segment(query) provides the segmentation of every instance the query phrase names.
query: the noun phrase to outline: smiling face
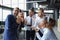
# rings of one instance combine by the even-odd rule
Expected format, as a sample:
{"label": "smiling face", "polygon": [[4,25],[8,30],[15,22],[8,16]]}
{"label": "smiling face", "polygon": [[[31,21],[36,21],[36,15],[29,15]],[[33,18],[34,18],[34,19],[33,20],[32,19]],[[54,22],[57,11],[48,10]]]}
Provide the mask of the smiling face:
{"label": "smiling face", "polygon": [[34,13],[30,8],[29,12],[29,16],[33,16],[34,14]]}
{"label": "smiling face", "polygon": [[17,7],[13,9],[13,12],[14,16],[17,16],[19,12],[19,8]]}
{"label": "smiling face", "polygon": [[17,20],[21,22],[23,17],[22,13],[20,12],[19,12],[16,18],[17,18]]}
{"label": "smiling face", "polygon": [[39,10],[38,8],[38,16],[41,17],[44,15],[44,11],[41,7]]}
{"label": "smiling face", "polygon": [[19,12],[18,15],[17,15],[19,19],[23,18],[24,17],[22,12]]}
{"label": "smiling face", "polygon": [[40,10],[38,10],[38,15],[40,18],[43,14],[44,13]]}

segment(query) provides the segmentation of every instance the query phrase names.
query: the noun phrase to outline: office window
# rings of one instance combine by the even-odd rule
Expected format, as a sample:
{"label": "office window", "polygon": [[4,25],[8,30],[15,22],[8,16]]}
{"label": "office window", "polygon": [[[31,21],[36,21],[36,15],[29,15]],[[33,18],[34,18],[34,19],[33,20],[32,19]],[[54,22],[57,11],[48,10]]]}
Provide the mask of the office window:
{"label": "office window", "polygon": [[3,21],[5,21],[5,20],[7,16],[7,15],[11,14],[11,10],[5,9],[3,9]]}
{"label": "office window", "polygon": [[6,6],[11,7],[11,0],[3,0],[3,5]]}
{"label": "office window", "polygon": [[25,19],[27,15],[26,12],[22,12],[24,13],[24,17]]}
{"label": "office window", "polygon": [[25,3],[25,0],[19,0],[19,3]]}
{"label": "office window", "polygon": [[26,0],[19,0],[19,8],[23,10],[26,10]]}
{"label": "office window", "polygon": [[18,7],[18,4],[12,4],[12,8]]}
{"label": "office window", "polygon": [[44,14],[48,17],[53,18],[53,14]]}
{"label": "office window", "polygon": [[2,0],[0,0],[0,5],[2,5]]}
{"label": "office window", "polygon": [[19,4],[19,8],[23,10],[26,10],[26,4]]}
{"label": "office window", "polygon": [[12,0],[12,4],[17,4],[19,0]]}
{"label": "office window", "polygon": [[2,21],[2,8],[0,8],[0,21]]}
{"label": "office window", "polygon": [[18,7],[19,0],[12,0],[12,8],[17,7]]}
{"label": "office window", "polygon": [[35,8],[38,8],[38,3],[33,3],[33,7]]}

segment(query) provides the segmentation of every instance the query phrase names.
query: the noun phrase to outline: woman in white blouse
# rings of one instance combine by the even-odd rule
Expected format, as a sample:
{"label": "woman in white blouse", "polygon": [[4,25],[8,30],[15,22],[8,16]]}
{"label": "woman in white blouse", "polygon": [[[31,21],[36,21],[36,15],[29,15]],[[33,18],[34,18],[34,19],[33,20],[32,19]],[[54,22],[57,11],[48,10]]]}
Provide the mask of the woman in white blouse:
{"label": "woman in white blouse", "polygon": [[[52,29],[52,28],[55,24],[55,20],[51,19],[50,19],[48,23],[45,23],[46,20],[45,20],[41,22],[40,21],[39,27],[44,29],[43,30],[44,32],[43,33],[43,37],[42,35],[41,39],[38,40],[58,40],[55,34]],[[44,25],[46,26],[41,26]]]}

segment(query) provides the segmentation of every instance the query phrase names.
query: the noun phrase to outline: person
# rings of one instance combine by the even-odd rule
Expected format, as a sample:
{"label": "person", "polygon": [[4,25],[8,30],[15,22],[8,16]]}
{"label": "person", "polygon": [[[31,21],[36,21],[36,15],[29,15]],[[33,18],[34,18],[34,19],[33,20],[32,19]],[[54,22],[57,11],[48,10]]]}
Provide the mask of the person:
{"label": "person", "polygon": [[25,23],[27,27],[26,36],[26,40],[34,40],[35,35],[35,31],[31,29],[33,28],[30,27],[34,24],[34,10],[33,9],[29,9],[29,17],[28,15],[25,19]]}
{"label": "person", "polygon": [[9,14],[6,19],[5,22],[5,26],[3,36],[3,40],[17,40],[17,26],[19,25],[16,25],[20,23],[20,20],[17,19],[20,19],[16,17],[19,11],[19,8],[17,7],[13,9],[13,14]]}
{"label": "person", "polygon": [[20,9],[17,7],[13,9],[13,14],[15,18],[16,18],[16,17],[21,9]]}
{"label": "person", "polygon": [[[42,37],[40,37],[42,38],[38,40],[58,40],[53,30],[52,31],[52,26],[53,28],[55,24],[55,20],[50,18],[49,22],[47,23],[44,22],[47,20],[43,20],[39,25],[40,28],[44,28],[43,29],[44,32]],[[43,25],[45,26],[42,26]]]}
{"label": "person", "polygon": [[18,20],[20,20],[20,23],[18,24],[17,33],[18,40],[19,40],[21,31],[21,28],[24,27],[24,16],[22,12],[19,12],[17,16]]}
{"label": "person", "polygon": [[[38,27],[39,22],[40,22],[46,18],[45,14],[44,14],[44,9],[43,8],[38,8],[38,16],[36,17],[36,19],[35,19],[35,24],[32,26],[32,29],[34,29],[35,31],[38,31],[38,32],[36,32],[36,40],[38,40],[38,38],[43,36],[43,31],[42,31],[43,30]],[[40,29],[40,31],[38,31]],[[39,35],[41,35],[39,36]],[[41,31],[41,32],[40,31]]]}
{"label": "person", "polygon": [[19,12],[18,17],[22,18],[21,19],[21,23],[19,24],[18,31],[21,32],[21,28],[24,27],[24,16],[23,12]]}

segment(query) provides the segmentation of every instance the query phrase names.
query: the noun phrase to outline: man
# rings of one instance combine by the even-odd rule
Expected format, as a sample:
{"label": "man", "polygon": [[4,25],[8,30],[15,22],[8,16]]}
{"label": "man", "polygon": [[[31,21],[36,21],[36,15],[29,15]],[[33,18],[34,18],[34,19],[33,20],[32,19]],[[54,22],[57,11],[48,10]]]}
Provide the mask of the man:
{"label": "man", "polygon": [[18,15],[19,11],[20,11],[18,7],[17,7],[13,9],[13,15],[16,17]]}
{"label": "man", "polygon": [[25,22],[27,27],[26,36],[26,40],[34,40],[35,33],[34,29],[33,31],[31,27],[34,23],[34,19],[33,14],[34,16],[34,11],[35,10],[31,9],[29,11],[29,16],[26,17]]}
{"label": "man", "polygon": [[17,26],[19,25],[16,25],[20,23],[20,20],[19,22],[17,17],[16,19],[16,17],[19,11],[19,8],[17,7],[13,9],[13,14],[9,14],[6,19],[5,21],[5,25],[4,32],[3,40],[17,40]]}

